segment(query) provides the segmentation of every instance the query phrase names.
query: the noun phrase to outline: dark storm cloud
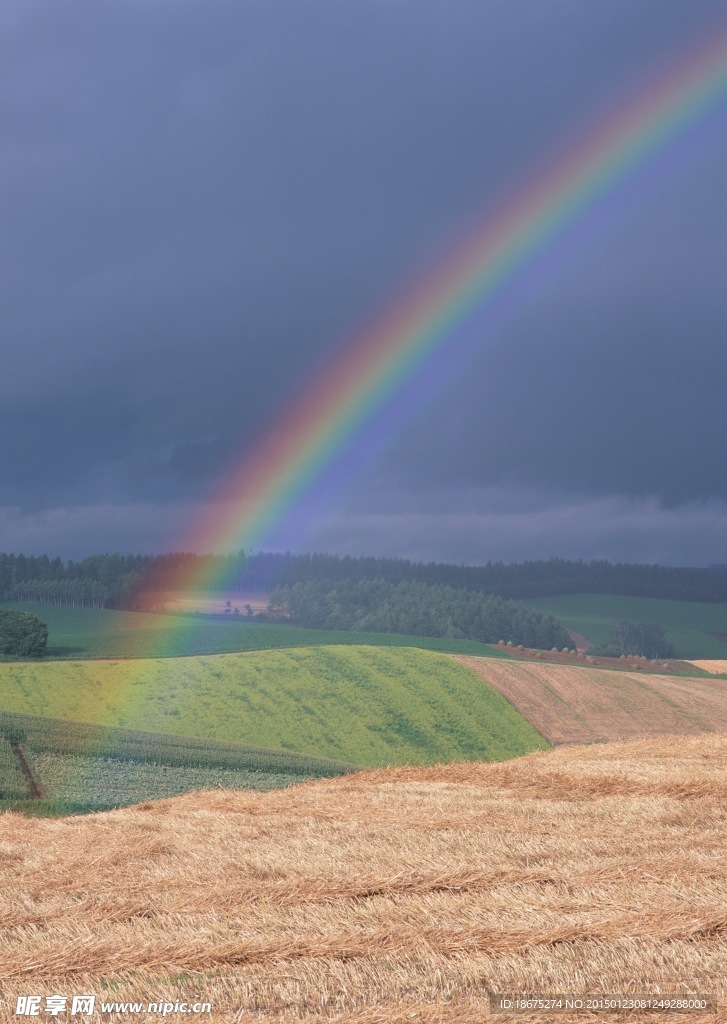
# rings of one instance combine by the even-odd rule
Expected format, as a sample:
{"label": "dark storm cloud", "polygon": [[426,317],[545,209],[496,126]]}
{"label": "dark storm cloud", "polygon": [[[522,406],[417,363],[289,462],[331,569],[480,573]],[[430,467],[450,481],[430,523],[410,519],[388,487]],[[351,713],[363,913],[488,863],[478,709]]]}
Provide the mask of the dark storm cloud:
{"label": "dark storm cloud", "polygon": [[[154,547],[197,506],[349,337],[486,213],[617,101],[634,94],[669,53],[678,53],[725,12],[723,3],[643,0],[578,3],[565,0],[240,0],[210,4],[145,0],[52,4],[11,0],[0,10],[0,190],[3,212],[0,289],[4,316],[0,386],[2,549],[24,543],[77,555],[83,548]],[[501,329],[448,368],[449,376],[378,451],[362,487],[349,495],[352,513],[387,516],[404,481],[409,497],[405,515],[458,514],[451,501],[463,488],[534,487],[550,502],[594,502],[621,499],[674,507],[727,499],[727,477],[718,471],[727,440],[718,391],[725,374],[723,271],[727,238],[723,185],[727,156],[715,123],[707,122],[682,151],[677,147],[635,199],[614,206],[615,225],[579,253]],[[386,551],[400,541],[392,522]]]}
{"label": "dark storm cloud", "polygon": [[[419,507],[416,511],[381,514],[336,514],[307,539],[310,546],[332,545],[343,554],[364,555],[374,551],[393,557],[404,557],[416,561],[445,561],[461,564],[483,564],[490,560],[511,562],[551,557],[604,559],[652,564],[701,566],[723,560],[727,550],[727,506],[723,503],[691,503],[676,510],[663,509],[656,501],[622,498],[570,498],[536,495],[510,488],[505,492],[495,490],[466,496],[464,509],[448,513]],[[485,511],[476,512],[471,506],[481,505]]]}

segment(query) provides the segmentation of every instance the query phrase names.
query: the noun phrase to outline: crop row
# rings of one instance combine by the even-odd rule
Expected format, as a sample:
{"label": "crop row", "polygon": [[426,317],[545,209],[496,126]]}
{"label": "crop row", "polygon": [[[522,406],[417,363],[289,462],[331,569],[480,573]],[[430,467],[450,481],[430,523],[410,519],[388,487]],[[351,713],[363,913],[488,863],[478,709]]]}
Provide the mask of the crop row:
{"label": "crop row", "polygon": [[[160,765],[171,767],[263,772],[301,777],[325,777],[345,773],[356,766],[318,757],[193,737],[110,727],[69,720],[9,712],[0,712],[0,737],[11,735],[21,736],[25,750],[40,754],[54,754]],[[0,740],[1,745],[10,750],[8,740]]]}
{"label": "crop row", "polygon": [[106,758],[74,756],[62,754],[28,752],[28,759],[35,776],[42,781],[44,794],[50,801],[89,806],[95,809],[115,807],[148,800],[160,799],[195,790],[217,788],[267,790],[286,787],[305,778],[296,773],[275,772],[218,768],[184,767],[132,762]]}

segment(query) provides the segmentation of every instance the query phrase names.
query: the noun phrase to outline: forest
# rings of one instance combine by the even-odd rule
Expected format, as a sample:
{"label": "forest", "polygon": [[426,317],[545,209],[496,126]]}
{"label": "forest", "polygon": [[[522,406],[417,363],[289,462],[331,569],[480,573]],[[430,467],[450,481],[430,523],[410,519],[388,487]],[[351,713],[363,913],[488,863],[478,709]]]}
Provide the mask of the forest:
{"label": "forest", "polygon": [[319,581],[333,582],[379,580],[392,584],[416,583],[495,595],[507,599],[523,599],[585,593],[704,602],[727,601],[727,569],[681,568],[601,561],[570,561],[557,558],[509,564],[493,561],[481,566],[412,562],[404,559],[311,554],[241,552],[234,555],[202,555],[187,553],[156,555],[97,554],[75,562],[45,555],[0,554],[0,597],[4,600],[120,608],[129,607],[135,594],[142,590],[192,590],[200,577],[218,581],[211,588],[268,594],[274,587]]}
{"label": "forest", "polygon": [[389,633],[477,640],[486,643],[496,643],[500,640],[534,648],[571,647],[572,641],[565,629],[554,617],[515,601],[446,586],[409,582],[391,583],[381,580],[348,580],[332,585],[330,581],[319,580],[278,587],[272,593],[267,617],[274,621],[286,621],[313,628]]}

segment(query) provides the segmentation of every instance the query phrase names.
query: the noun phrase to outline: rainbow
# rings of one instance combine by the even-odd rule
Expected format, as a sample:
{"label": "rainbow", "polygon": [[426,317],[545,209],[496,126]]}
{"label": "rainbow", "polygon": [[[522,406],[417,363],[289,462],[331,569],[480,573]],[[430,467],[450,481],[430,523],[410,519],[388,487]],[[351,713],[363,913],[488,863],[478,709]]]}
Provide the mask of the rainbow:
{"label": "rainbow", "polygon": [[[267,436],[237,469],[176,549],[184,551],[229,551],[261,547],[282,519],[294,511],[325,470],[421,369],[451,344],[472,313],[487,309],[513,280],[549,252],[549,247],[602,199],[724,99],[727,89],[727,32],[723,27],[707,44],[673,62],[657,80],[596,127],[587,139],[568,151],[470,236],[437,272],[426,277],[371,328],[353,339],[341,356],[330,363],[307,391],[295,399]],[[199,590],[212,581],[201,578],[193,582]]]}
{"label": "rainbow", "polygon": [[[727,25],[699,49],[679,59],[649,87],[601,123],[588,138],[572,148],[489,218],[433,273],[425,278],[369,329],[354,338],[341,355],[322,371],[314,385],[292,402],[289,409],[207,506],[207,511],[175,545],[177,551],[223,552],[262,547],[284,518],[296,513],[327,470],[369,427],[375,430],[385,407],[401,397],[409,383],[446,353],[459,357],[462,332],[479,343],[483,315],[490,324],[501,316],[503,295],[516,280],[530,287],[529,271],[554,257],[554,245],[569,227],[583,223],[596,206],[702,118],[716,109],[727,93]],[[139,622],[140,642],[136,656],[110,666],[104,685],[104,704],[127,727],[143,726],[148,701],[172,693],[179,664],[167,660],[161,668],[139,655],[148,645],[145,622]],[[162,625],[167,653],[173,653],[176,631],[195,632],[194,618],[172,615]],[[225,584],[218,571],[205,569],[186,581],[188,590],[218,589]],[[165,591],[165,579],[145,583],[145,589]]]}

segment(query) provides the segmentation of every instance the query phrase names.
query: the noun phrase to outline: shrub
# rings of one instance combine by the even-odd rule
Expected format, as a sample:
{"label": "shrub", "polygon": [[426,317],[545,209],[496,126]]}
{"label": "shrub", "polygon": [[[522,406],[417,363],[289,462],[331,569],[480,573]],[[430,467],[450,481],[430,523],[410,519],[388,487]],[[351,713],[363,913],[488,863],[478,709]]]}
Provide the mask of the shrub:
{"label": "shrub", "polygon": [[46,649],[48,637],[48,626],[32,613],[0,609],[0,654],[23,658],[29,658],[42,657]]}

